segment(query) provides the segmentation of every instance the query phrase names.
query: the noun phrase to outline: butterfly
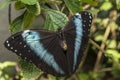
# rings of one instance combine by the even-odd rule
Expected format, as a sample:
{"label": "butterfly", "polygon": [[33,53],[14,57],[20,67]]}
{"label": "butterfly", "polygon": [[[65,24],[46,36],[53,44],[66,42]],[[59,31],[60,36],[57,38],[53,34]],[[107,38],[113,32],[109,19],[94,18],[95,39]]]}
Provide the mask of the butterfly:
{"label": "butterfly", "polygon": [[38,68],[47,73],[59,77],[67,75],[71,75],[75,72],[79,65],[81,61],[83,54],[84,51],[88,42],[89,38],[90,29],[92,21],[92,14],[88,12],[84,11],[83,12],[77,13],[70,19],[64,28],[65,29],[58,29],[58,31],[54,31],[41,29],[35,29],[25,30],[14,34],[9,37],[4,43],[5,47],[9,50],[15,53],[23,59],[24,59],[35,64]]}

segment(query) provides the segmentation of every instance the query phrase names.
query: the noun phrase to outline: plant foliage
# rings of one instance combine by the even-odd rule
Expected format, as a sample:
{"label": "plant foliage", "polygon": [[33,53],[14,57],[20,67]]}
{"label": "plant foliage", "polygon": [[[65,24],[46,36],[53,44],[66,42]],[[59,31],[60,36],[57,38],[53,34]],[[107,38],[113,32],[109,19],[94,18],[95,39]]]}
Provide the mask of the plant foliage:
{"label": "plant foliage", "polygon": [[[12,33],[15,33],[29,28],[34,25],[33,24],[37,17],[41,16],[43,18],[44,22],[44,26],[41,27],[43,28],[56,31],[59,27],[65,28],[64,27],[71,16],[78,12],[86,10],[92,13],[94,18],[91,30],[90,40],[88,46],[87,45],[88,51],[87,50],[85,51],[89,54],[85,54],[83,61],[83,63],[78,70],[73,76],[68,76],[61,78],[57,78],[50,75],[48,75],[48,79],[51,80],[67,80],[65,79],[74,80],[110,80],[108,79],[115,80],[120,79],[120,30],[120,13],[117,12],[120,12],[120,0],[97,0],[99,1],[91,0],[4,0],[0,5],[0,9],[2,9],[10,4],[14,3],[16,4],[13,4],[15,9],[18,10],[23,10],[23,13],[17,17],[10,23],[10,27],[9,27]],[[21,71],[22,73],[22,79],[27,79],[31,80],[36,79],[41,79],[40,75],[42,75],[41,72],[34,65],[20,59],[20,63],[19,61]],[[4,63],[0,63],[0,79],[3,78],[7,79],[6,78],[3,74],[3,69],[6,68],[5,65],[8,66],[14,63],[10,63],[6,62]],[[9,75],[7,78],[12,79]],[[43,20],[39,20],[40,23]],[[106,73],[109,72],[109,74]]]}

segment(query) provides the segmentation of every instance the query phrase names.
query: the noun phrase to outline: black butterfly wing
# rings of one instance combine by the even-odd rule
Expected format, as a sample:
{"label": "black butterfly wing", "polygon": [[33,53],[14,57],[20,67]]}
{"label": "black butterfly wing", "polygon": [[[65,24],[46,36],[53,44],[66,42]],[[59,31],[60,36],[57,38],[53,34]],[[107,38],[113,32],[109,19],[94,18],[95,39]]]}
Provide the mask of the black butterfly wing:
{"label": "black butterfly wing", "polygon": [[61,35],[56,32],[49,31],[45,30],[26,30],[22,32],[17,33],[8,38],[4,43],[5,47],[14,52],[22,58],[29,61],[33,62],[36,66],[47,73],[54,74],[52,75],[59,76],[63,76],[67,74],[71,74],[75,71],[79,64],[81,60],[83,53],[84,50],[87,44],[89,36],[89,31],[92,20],[92,16],[91,14],[86,12],[82,12],[79,16],[77,15],[71,19],[65,27],[63,31],[67,46],[67,51],[64,51],[61,47],[59,43],[60,38],[58,37]]}
{"label": "black butterfly wing", "polygon": [[4,44],[7,49],[9,49],[9,50],[14,52],[22,58],[31,62],[32,62],[39,68],[47,73],[54,74],[52,75],[58,76],[62,76],[66,74],[67,72],[68,74],[67,66],[67,62],[66,58],[64,54],[64,52],[58,43],[59,43],[58,40],[59,42],[59,37],[58,37],[56,32],[49,31],[45,30],[25,30],[25,31],[17,33],[13,35],[6,40]]}
{"label": "black butterfly wing", "polygon": [[90,30],[90,28],[92,21],[92,15],[90,13],[86,12],[83,12],[79,13],[79,17],[78,14],[75,15],[65,27],[64,32],[64,33],[66,40],[68,48],[67,51],[67,58],[69,62],[68,64],[69,66],[69,72],[73,73],[74,72],[75,72],[82,58],[83,54],[84,51],[88,42]]}

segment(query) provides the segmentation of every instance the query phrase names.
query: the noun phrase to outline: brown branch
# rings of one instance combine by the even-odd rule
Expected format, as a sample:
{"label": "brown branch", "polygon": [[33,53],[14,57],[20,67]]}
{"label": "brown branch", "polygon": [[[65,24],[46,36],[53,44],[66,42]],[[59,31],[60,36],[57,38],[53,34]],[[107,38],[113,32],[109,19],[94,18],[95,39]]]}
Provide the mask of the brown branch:
{"label": "brown branch", "polygon": [[89,40],[92,45],[94,45],[97,49],[101,50],[102,53],[106,53],[105,52],[103,49],[102,50],[100,46],[91,39]]}
{"label": "brown branch", "polygon": [[[95,63],[94,70],[92,71],[97,72],[98,70],[100,65],[100,61],[102,57],[103,52],[100,50],[99,51],[97,55],[97,59]],[[106,28],[105,34],[103,38],[102,45],[101,43],[100,49],[104,50],[105,46],[105,44],[104,44],[108,37],[110,32],[110,26],[108,24],[107,30]]]}
{"label": "brown branch", "polygon": [[107,68],[104,68],[98,71],[101,72],[105,72],[112,71],[114,69],[111,67]]}
{"label": "brown branch", "polygon": [[9,4],[8,12],[8,16],[9,24],[11,23],[11,4]]}

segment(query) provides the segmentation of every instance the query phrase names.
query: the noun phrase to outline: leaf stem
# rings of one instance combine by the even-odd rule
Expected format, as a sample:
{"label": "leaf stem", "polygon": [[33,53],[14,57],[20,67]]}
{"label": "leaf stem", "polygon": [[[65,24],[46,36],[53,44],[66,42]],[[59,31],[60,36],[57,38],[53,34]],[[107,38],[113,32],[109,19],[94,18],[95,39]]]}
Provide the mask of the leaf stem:
{"label": "leaf stem", "polygon": [[11,23],[11,4],[9,4],[8,12],[8,16],[9,24]]}

